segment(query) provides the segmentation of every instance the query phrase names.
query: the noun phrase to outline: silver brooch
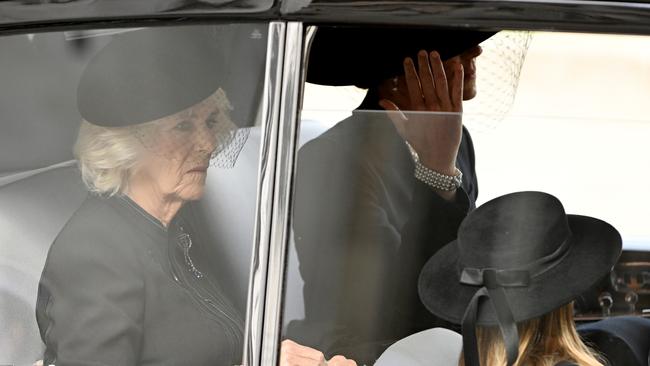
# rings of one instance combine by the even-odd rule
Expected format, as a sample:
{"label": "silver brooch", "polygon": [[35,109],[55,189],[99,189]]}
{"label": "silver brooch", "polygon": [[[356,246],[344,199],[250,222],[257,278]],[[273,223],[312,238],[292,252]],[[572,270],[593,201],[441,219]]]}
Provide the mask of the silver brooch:
{"label": "silver brooch", "polygon": [[178,245],[183,249],[184,257],[186,265],[188,266],[188,270],[198,279],[203,278],[204,275],[197,269],[192,260],[190,256],[189,251],[192,246],[192,240],[189,234],[185,232],[184,228],[181,225],[179,228],[179,232],[176,237]]}

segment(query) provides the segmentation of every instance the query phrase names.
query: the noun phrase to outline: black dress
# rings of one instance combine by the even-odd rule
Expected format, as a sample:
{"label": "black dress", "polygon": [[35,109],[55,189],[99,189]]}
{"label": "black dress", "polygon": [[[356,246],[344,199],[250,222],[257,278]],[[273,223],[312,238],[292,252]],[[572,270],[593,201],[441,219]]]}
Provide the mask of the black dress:
{"label": "black dress", "polygon": [[417,280],[424,263],[440,248],[455,238],[460,222],[474,206],[478,191],[472,142],[468,132],[464,130],[456,164],[465,176],[454,202],[445,201],[429,187],[414,178],[414,163],[407,146],[385,113],[356,113],[306,145],[298,153],[297,177],[293,221],[294,236],[304,288],[305,319],[292,321],[287,326],[285,337],[321,350],[329,357],[335,354],[342,354],[362,364],[372,364],[390,344],[418,331],[439,326],[456,328],[452,325],[434,317],[422,306],[417,293]]}
{"label": "black dress", "polygon": [[241,363],[243,324],[242,318],[225,297],[208,271],[209,267],[198,243],[192,242],[190,225],[180,213],[171,223],[168,230],[127,197],[102,198],[89,196],[68,222],[51,247],[40,281],[36,313],[42,338],[46,345],[44,364],[69,365],[233,365]]}

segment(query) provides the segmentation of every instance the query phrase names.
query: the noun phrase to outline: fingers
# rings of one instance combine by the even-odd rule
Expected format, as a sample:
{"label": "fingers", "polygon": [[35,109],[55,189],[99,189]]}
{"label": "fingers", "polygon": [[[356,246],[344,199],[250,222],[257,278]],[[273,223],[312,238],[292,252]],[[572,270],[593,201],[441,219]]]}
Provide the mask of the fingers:
{"label": "fingers", "polygon": [[286,340],[281,343],[280,366],[357,366],[356,362],[340,355],[335,356],[327,362],[322,352],[312,348],[304,346],[290,340]]}
{"label": "fingers", "polygon": [[450,84],[451,92],[450,90],[451,102],[451,111],[456,112],[462,112],[463,91],[464,81],[464,70],[462,65],[459,61],[451,66],[452,70],[452,80]]}
{"label": "fingers", "polygon": [[315,349],[301,345],[290,340],[286,340],[281,343],[280,364],[282,366],[326,366],[327,364],[323,353]]}
{"label": "fingers", "polygon": [[304,357],[310,358],[316,360],[325,360],[323,353],[315,349],[305,346],[299,344],[290,340],[286,340],[282,342],[282,348],[287,350],[287,351],[292,353],[299,354]]}
{"label": "fingers", "polygon": [[455,63],[443,63],[438,52],[434,51],[428,54],[425,50],[421,50],[418,54],[418,62],[417,71],[412,59],[408,57],[403,61],[404,73],[411,105],[411,110],[420,111],[453,111],[455,107],[452,101],[451,90],[451,71],[449,65]]}
{"label": "fingers", "polygon": [[379,105],[386,110],[391,111],[399,111],[399,109],[395,103],[387,99],[383,99],[379,101]]}
{"label": "fingers", "polygon": [[391,101],[386,99],[379,100],[379,105],[387,111],[389,112],[388,115],[391,120],[402,138],[406,138],[406,128],[407,118],[401,111],[395,103]]}
{"label": "fingers", "polygon": [[418,69],[422,93],[427,110],[437,110],[439,107],[437,92],[437,86],[439,85],[434,78],[430,64],[429,57],[426,51],[422,50],[418,54]]}
{"label": "fingers", "polygon": [[348,359],[347,358],[343,356],[337,355],[330,359],[327,364],[329,366],[357,366],[357,364],[355,361]]}
{"label": "fingers", "polygon": [[281,355],[280,360],[280,366],[330,366],[324,361],[318,361],[300,356],[296,355],[288,354],[286,355]]}
{"label": "fingers", "polygon": [[412,110],[425,110],[425,107],[422,92],[420,81],[414,65],[413,60],[408,56],[404,61],[403,65],[405,78],[407,86],[411,107]]}
{"label": "fingers", "polygon": [[429,54],[429,60],[433,74],[435,85],[435,93],[441,109],[443,111],[450,111],[452,106],[451,104],[449,92],[447,76],[445,72],[443,64],[439,54],[435,50]]}
{"label": "fingers", "polygon": [[[452,83],[451,79],[453,71],[453,67],[455,64],[460,62],[459,58],[458,57],[454,57],[443,62],[443,65],[445,73],[448,77],[448,81],[450,85]],[[450,94],[451,92],[451,87],[450,89]]]}

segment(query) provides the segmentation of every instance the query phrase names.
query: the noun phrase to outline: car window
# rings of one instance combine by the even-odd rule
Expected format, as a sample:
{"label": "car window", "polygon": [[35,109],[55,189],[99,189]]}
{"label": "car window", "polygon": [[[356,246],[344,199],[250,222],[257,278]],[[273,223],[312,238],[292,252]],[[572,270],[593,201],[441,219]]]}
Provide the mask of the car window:
{"label": "car window", "polygon": [[[615,225],[621,231],[626,249],[650,250],[650,234],[646,218],[650,217],[649,201],[633,189],[621,188],[615,180],[598,178],[607,171],[619,171],[629,175],[630,181],[644,182],[648,179],[646,170],[637,168],[649,164],[650,152],[643,141],[650,131],[648,121],[649,106],[644,101],[650,93],[648,89],[648,37],[607,35],[536,33],[527,55],[515,101],[509,115],[482,138],[476,137],[477,148],[486,154],[478,165],[479,174],[485,178],[483,201],[509,191],[536,188],[556,192],[571,212],[600,217]],[[507,155],[513,157],[511,167],[519,172],[510,180],[499,179],[506,165],[497,162],[505,160]],[[564,184],[549,175],[550,170],[570,178],[568,184]]]}
{"label": "car window", "polygon": [[[552,188],[573,211],[605,218],[621,227],[627,248],[650,250],[650,235],[644,220],[648,215],[649,202],[625,189],[614,189],[618,181],[596,179],[597,165],[615,161],[624,164],[630,182],[647,180],[645,169],[634,169],[637,164],[644,166],[649,155],[642,142],[647,133],[648,97],[648,37],[634,36],[531,32],[517,85],[509,85],[515,79],[497,71],[504,55],[513,58],[515,53],[502,51],[501,47],[523,42],[527,38],[514,32],[507,34],[502,33],[482,43],[484,53],[477,59],[479,92],[476,98],[464,104],[465,112],[463,122],[472,133],[473,140],[481,154],[477,162],[477,171],[481,178],[480,204],[507,192],[537,188]],[[301,144],[318,136],[312,129],[324,131],[347,117],[363,100],[366,90],[351,86],[333,87],[307,83],[302,113],[303,130]],[[561,155],[563,173],[576,177],[589,176],[588,183],[566,183],[550,178],[542,169],[535,171],[536,163],[544,164],[550,152],[544,146],[550,143],[557,145],[554,161]],[[503,163],[504,159],[521,171],[502,181],[496,170],[511,169]],[[593,198],[606,187],[616,195],[600,201]],[[566,154],[573,146],[581,146],[581,154]],[[640,202],[631,207],[631,201]],[[518,38],[512,42],[508,36]],[[539,139],[541,133],[547,138]]]}
{"label": "car window", "polygon": [[40,360],[48,364],[241,364],[248,283],[253,246],[262,118],[261,104],[266,57],[268,24],[231,24],[54,32],[0,37],[0,218],[0,364],[31,365]]}
{"label": "car window", "polygon": [[[482,54],[476,56],[476,66],[465,64],[464,73],[476,73],[476,94],[462,102],[462,117],[458,108],[442,108],[441,98],[429,105],[422,77],[418,91],[425,104],[407,112],[409,93],[405,72],[394,72],[395,78],[386,75],[369,87],[367,80],[340,70],[309,84],[312,69],[308,69],[301,115],[294,189],[291,239],[288,246],[282,339],[302,344],[320,351],[326,359],[340,355],[361,364],[375,364],[395,342],[432,328],[445,328],[460,332],[463,315],[437,314],[423,298],[424,265],[458,243],[463,220],[511,193],[537,191],[553,195],[562,203],[566,213],[602,219],[620,231],[624,250],[639,261],[648,261],[644,253],[650,250],[650,201],[642,194],[650,155],[645,139],[650,135],[648,97],[650,37],[635,36],[501,31],[481,42]],[[641,315],[649,299],[637,298],[631,308],[623,294],[646,288],[642,281],[617,293],[608,277],[610,267],[592,279],[592,285],[607,277],[592,294],[574,293],[576,314],[596,314],[591,320],[602,317],[604,292],[614,294],[612,313]],[[493,222],[520,211],[523,217],[530,208],[524,205],[510,211],[492,211]],[[452,195],[440,186],[456,184],[447,177],[463,175]],[[366,67],[374,70],[373,62],[381,63],[373,52],[369,54]],[[345,62],[332,57],[323,63],[345,68]],[[445,300],[465,296],[449,288]],[[448,81],[453,79],[452,66],[443,65]],[[615,248],[618,240],[609,237],[604,247]],[[492,234],[486,227],[481,235],[487,243]],[[415,71],[419,73],[417,54],[413,53]],[[465,91],[473,86],[464,82]],[[366,75],[362,67],[355,72]]]}

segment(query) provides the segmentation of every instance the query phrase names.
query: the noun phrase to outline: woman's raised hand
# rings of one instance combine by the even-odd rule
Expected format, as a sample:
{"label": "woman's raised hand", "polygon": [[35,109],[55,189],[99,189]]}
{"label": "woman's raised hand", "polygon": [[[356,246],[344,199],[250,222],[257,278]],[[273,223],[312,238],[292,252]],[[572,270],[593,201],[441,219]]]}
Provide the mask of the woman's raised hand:
{"label": "woman's raised hand", "polygon": [[[418,68],[410,57],[404,60],[404,79],[407,91],[397,90],[397,85],[393,89],[395,93],[403,93],[395,98],[408,101],[399,106],[394,100],[382,99],[379,104],[385,109],[399,113],[390,113],[391,119],[402,136],[417,152],[421,162],[429,168],[443,174],[450,175],[455,175],[455,163],[462,136],[462,120],[461,116],[463,96],[464,72],[462,64],[457,57],[443,63],[438,53],[434,51],[429,53],[423,50],[418,53]],[[423,112],[439,112],[437,113],[421,113]],[[416,113],[407,113],[411,111]]]}
{"label": "woman's raised hand", "polygon": [[305,346],[299,344],[290,340],[286,340],[281,343],[280,362],[280,366],[357,366],[356,362],[348,359],[343,356],[335,356],[328,361],[325,358],[323,353],[315,349]]}

